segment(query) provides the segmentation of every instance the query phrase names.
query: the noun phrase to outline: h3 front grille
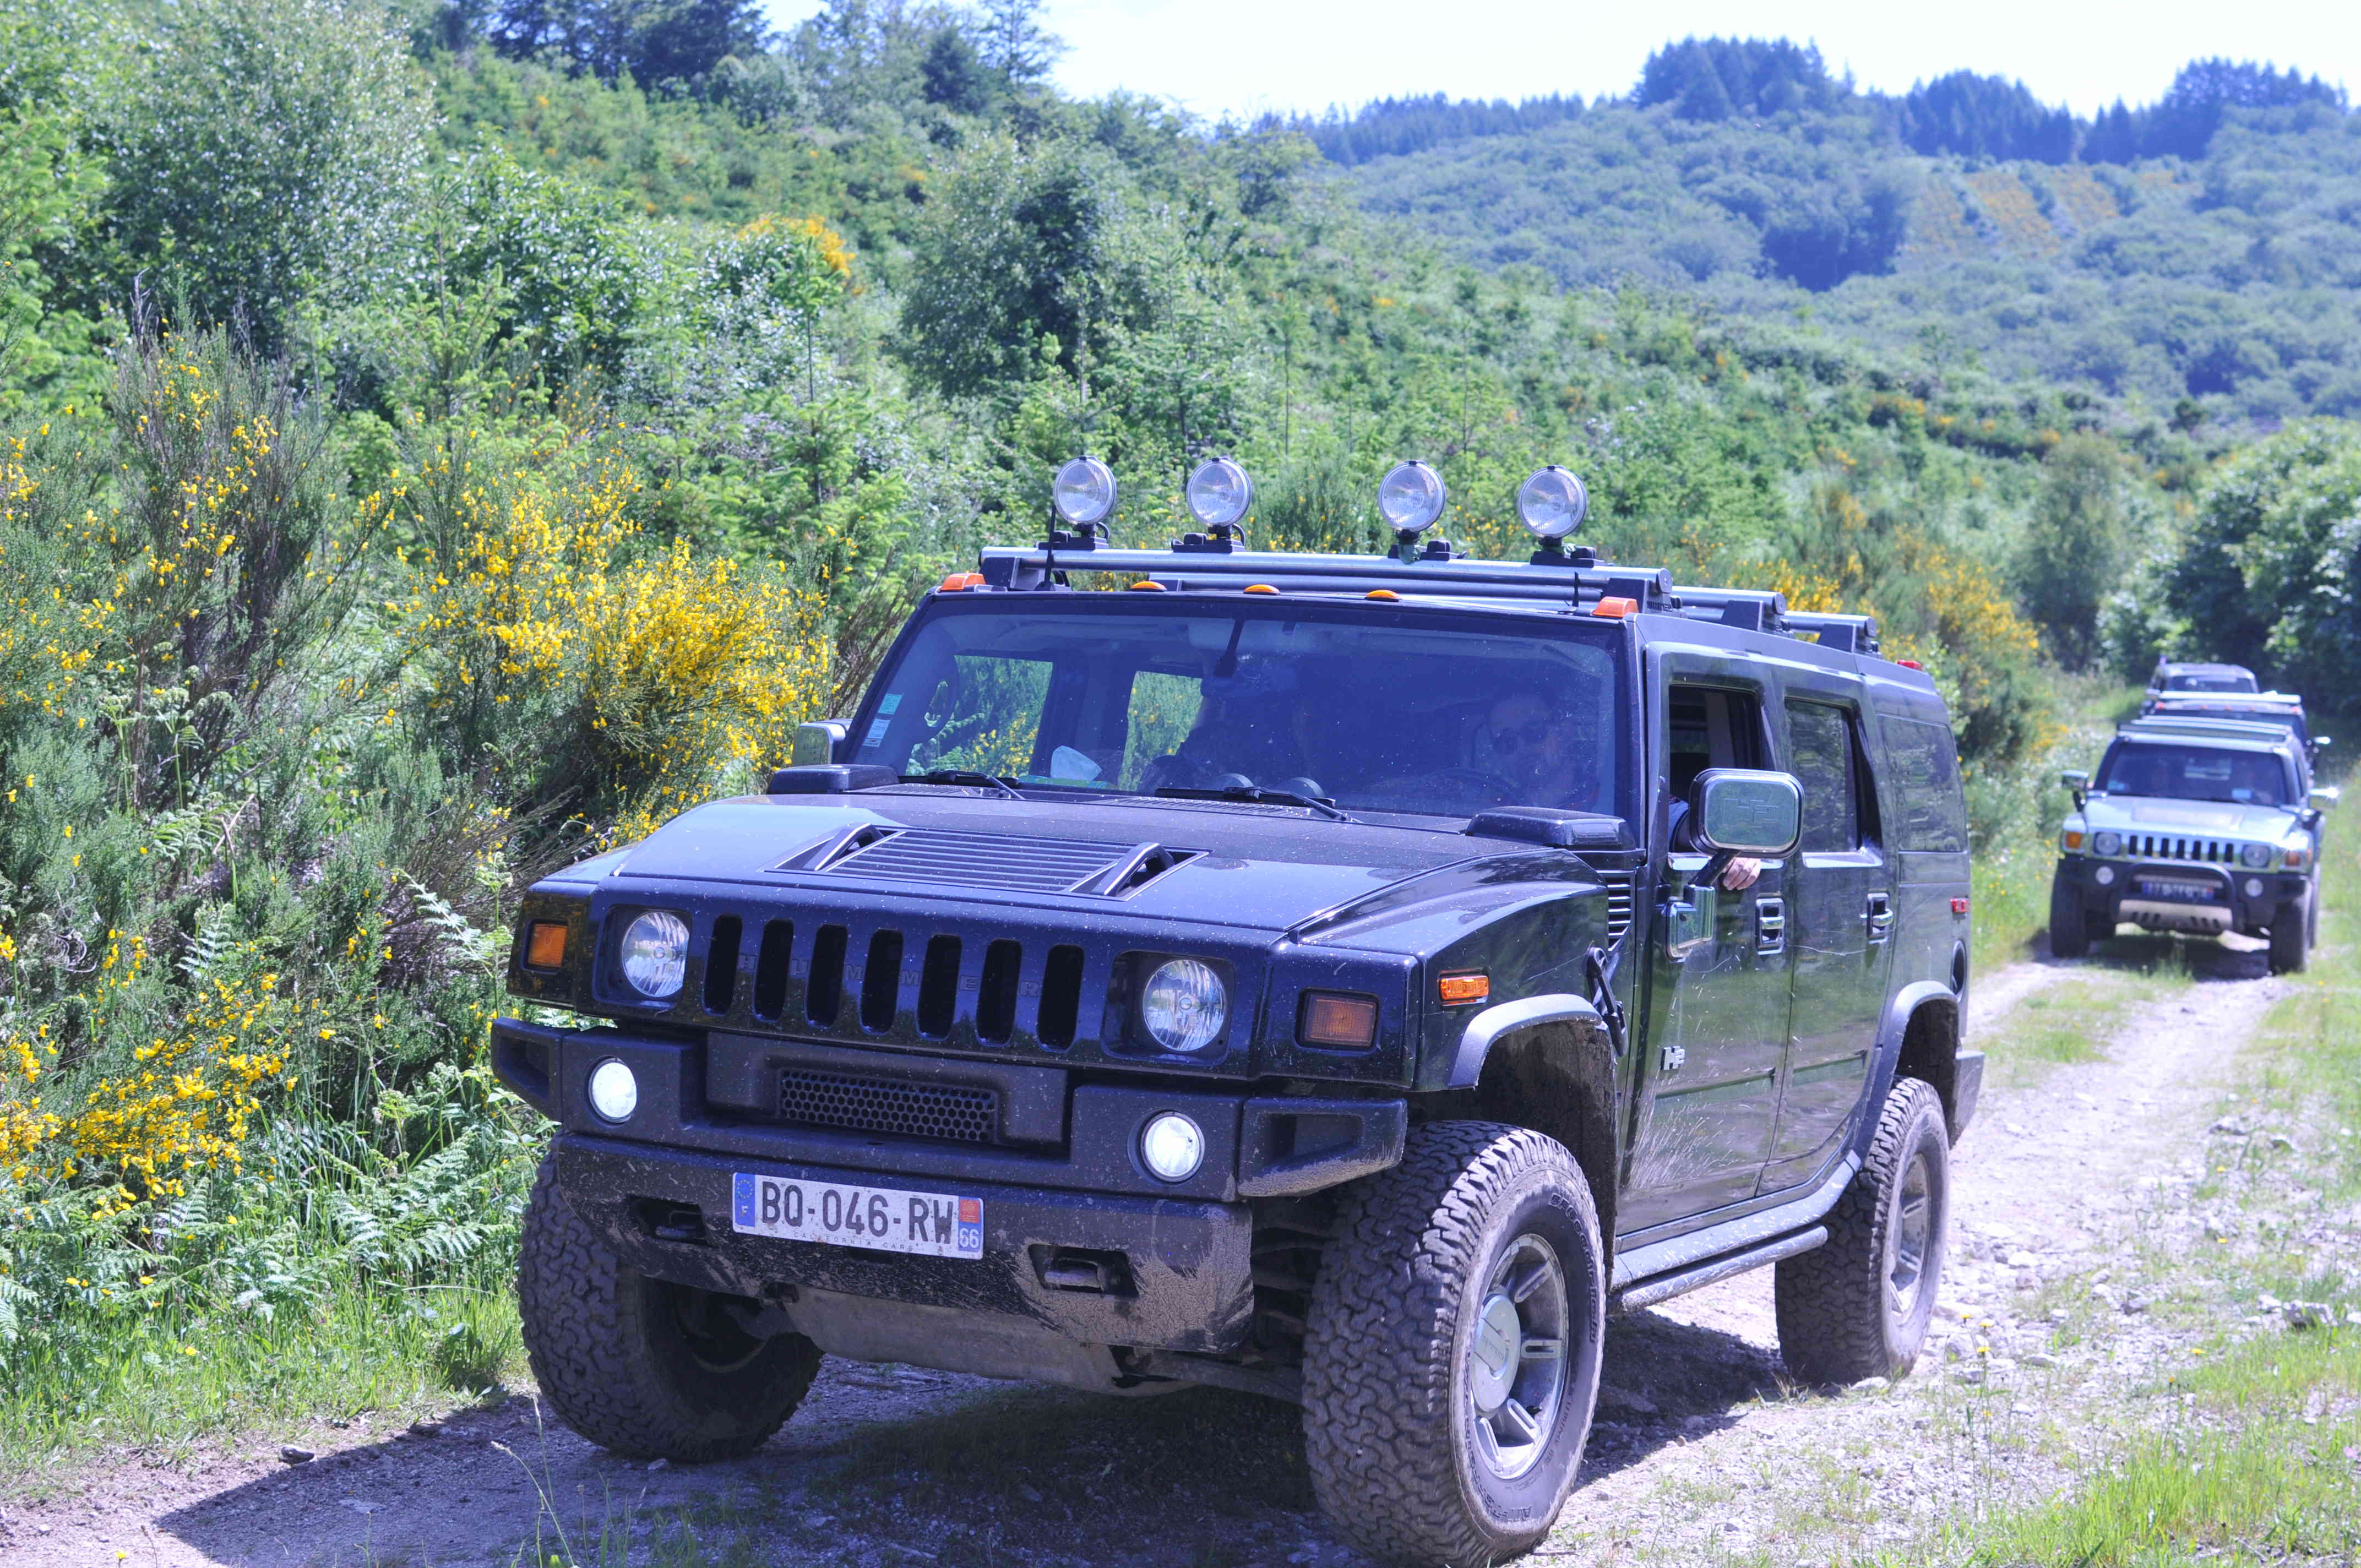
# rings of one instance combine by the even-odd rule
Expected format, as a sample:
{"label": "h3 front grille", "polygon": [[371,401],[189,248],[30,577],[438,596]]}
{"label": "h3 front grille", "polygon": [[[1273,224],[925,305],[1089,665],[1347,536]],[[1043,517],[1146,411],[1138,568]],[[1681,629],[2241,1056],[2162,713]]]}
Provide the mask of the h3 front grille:
{"label": "h3 front grille", "polygon": [[939,1141],[983,1144],[995,1141],[999,1122],[999,1095],[994,1089],[923,1082],[790,1066],[781,1071],[778,1117],[784,1122]]}
{"label": "h3 front grille", "polygon": [[2235,863],[2240,846],[2235,841],[2180,836],[2134,833],[2125,835],[2123,855],[2137,858],[2180,861],[2226,865]]}

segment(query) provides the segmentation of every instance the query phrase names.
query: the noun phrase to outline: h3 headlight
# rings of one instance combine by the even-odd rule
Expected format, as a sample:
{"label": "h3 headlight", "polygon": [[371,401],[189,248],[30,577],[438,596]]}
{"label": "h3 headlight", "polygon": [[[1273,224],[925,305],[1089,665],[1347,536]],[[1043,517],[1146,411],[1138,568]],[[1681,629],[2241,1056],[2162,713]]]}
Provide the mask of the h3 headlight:
{"label": "h3 headlight", "polygon": [[2260,843],[2247,843],[2241,846],[2237,856],[2241,864],[2249,869],[2262,869],[2269,864],[2275,852],[2270,845]]}
{"label": "h3 headlight", "polygon": [[1210,966],[1197,959],[1178,959],[1166,961],[1154,970],[1141,993],[1139,1011],[1141,1024],[1157,1044],[1172,1052],[1192,1054],[1206,1050],[1222,1037],[1226,1021],[1227,992],[1221,976]]}
{"label": "h3 headlight", "polygon": [[2091,844],[2092,853],[2103,857],[2110,857],[2121,853],[2123,842],[2121,833],[2112,830],[2099,830],[2092,836]]}

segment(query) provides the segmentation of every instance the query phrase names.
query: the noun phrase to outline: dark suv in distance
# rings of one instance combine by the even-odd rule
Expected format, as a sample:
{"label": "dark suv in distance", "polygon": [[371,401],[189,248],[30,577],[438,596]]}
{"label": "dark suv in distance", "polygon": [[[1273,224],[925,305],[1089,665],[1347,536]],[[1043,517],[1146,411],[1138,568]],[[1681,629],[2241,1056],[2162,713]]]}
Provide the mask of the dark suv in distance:
{"label": "dark suv in distance", "polygon": [[1143,1395],[1208,1384],[1299,1402],[1316,1493],[1341,1536],[1393,1563],[1488,1563],[1540,1542],[1573,1486],[1600,1378],[1604,1317],[1772,1265],[1782,1352],[1797,1376],[1823,1385],[1903,1373],[1921,1348],[1945,1260],[1949,1149],[1975,1109],[1982,1058],[1960,1047],[1971,952],[1966,817],[1947,711],[1925,673],[1882,658],[1868,618],[1791,613],[1776,594],[1689,587],[1564,546],[1581,509],[1578,481],[1548,468],[1519,498],[1541,545],[1528,563],[1475,562],[1422,533],[1443,508],[1433,471],[1404,464],[1379,496],[1400,543],[1389,556],[1245,551],[1220,483],[1190,487],[1206,530],[1158,551],[1110,547],[1111,477],[1082,459],[1059,476],[1060,529],[1037,548],[992,549],[919,605],[849,722],[808,727],[764,795],[717,801],[535,886],[519,917],[509,985],[537,1016],[494,1026],[501,1080],[560,1124],[526,1217],[519,1293],[534,1373],[557,1412],[586,1437],[627,1454],[704,1460],[752,1452],[796,1409],[823,1353]]}
{"label": "dark suv in distance", "polygon": [[2261,688],[2252,670],[2231,663],[2158,660],[2147,685],[2146,695],[2149,701],[2170,694],[2256,694]]}

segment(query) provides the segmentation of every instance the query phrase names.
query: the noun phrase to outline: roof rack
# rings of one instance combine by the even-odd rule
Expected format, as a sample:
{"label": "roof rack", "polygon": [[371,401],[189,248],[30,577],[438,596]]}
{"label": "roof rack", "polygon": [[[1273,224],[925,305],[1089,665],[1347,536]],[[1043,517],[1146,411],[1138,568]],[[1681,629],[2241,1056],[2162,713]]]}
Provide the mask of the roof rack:
{"label": "roof rack", "polygon": [[1418,554],[1389,555],[1246,550],[1193,534],[1176,541],[1169,551],[1111,547],[1092,535],[1059,532],[1031,548],[994,546],[981,551],[980,574],[988,587],[1033,591],[1060,585],[1069,572],[1129,573],[1178,591],[1267,582],[1298,592],[1363,596],[1376,589],[1424,597],[1505,600],[1594,611],[1603,599],[1628,598],[1641,611],[1669,613],[1749,630],[1812,638],[1833,651],[1874,654],[1880,646],[1874,616],[1792,611],[1777,591],[1675,585],[1668,570],[1602,563],[1589,547],[1536,551],[1527,563],[1483,561],[1465,557],[1446,541],[1430,541]]}

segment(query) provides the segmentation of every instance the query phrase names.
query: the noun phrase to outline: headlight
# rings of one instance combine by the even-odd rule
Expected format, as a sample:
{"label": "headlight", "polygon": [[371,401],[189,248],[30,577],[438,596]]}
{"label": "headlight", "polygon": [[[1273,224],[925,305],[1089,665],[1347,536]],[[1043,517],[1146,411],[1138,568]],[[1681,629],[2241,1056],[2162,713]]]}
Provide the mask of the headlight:
{"label": "headlight", "polygon": [[2242,864],[2251,869],[2262,869],[2270,863],[2273,854],[2271,846],[2259,843],[2246,843],[2240,848],[2239,860]]}
{"label": "headlight", "polygon": [[1519,515],[1531,532],[1541,539],[1554,540],[1569,536],[1578,528],[1587,512],[1587,490],[1577,475],[1553,464],[1535,472],[1521,485],[1515,499]]}
{"label": "headlight", "polygon": [[628,1121],[637,1109],[638,1092],[635,1076],[628,1066],[620,1059],[610,1058],[598,1064],[591,1072],[588,1087],[588,1098],[594,1112],[605,1121],[619,1123]]}
{"label": "headlight", "polygon": [[634,918],[626,928],[620,946],[620,965],[626,981],[635,991],[651,999],[667,998],[679,991],[683,982],[689,937],[687,924],[677,915],[663,911],[645,911]]}
{"label": "headlight", "polygon": [[2098,856],[2110,857],[2120,853],[2123,844],[2122,834],[2112,830],[2102,830],[2093,834],[2091,840],[2092,852]]}
{"label": "headlight", "polygon": [[1142,1023],[1155,1041],[1170,1051],[1191,1053],[1205,1049],[1221,1036],[1226,1018],[1226,993],[1221,977],[1209,966],[1196,959],[1168,960],[1154,971],[1143,991],[1140,1007]]}
{"label": "headlight", "polygon": [[1183,1182],[1198,1171],[1204,1155],[1204,1137],[1195,1121],[1182,1113],[1168,1112],[1154,1116],[1142,1130],[1139,1150],[1142,1162],[1158,1179],[1173,1183]]}
{"label": "headlight", "polygon": [[1251,507],[1253,493],[1252,480],[1241,466],[1227,457],[1217,457],[1200,466],[1188,478],[1185,494],[1188,509],[1197,521],[1210,528],[1233,526],[1243,521]]}
{"label": "headlight", "polygon": [[1117,495],[1116,479],[1104,463],[1084,455],[1068,462],[1058,471],[1053,483],[1053,507],[1065,521],[1079,525],[1104,521],[1115,508]]}
{"label": "headlight", "polygon": [[1415,459],[1399,465],[1382,478],[1378,491],[1378,507],[1388,525],[1400,533],[1418,533],[1432,526],[1440,518],[1448,497],[1442,478],[1432,467]]}

